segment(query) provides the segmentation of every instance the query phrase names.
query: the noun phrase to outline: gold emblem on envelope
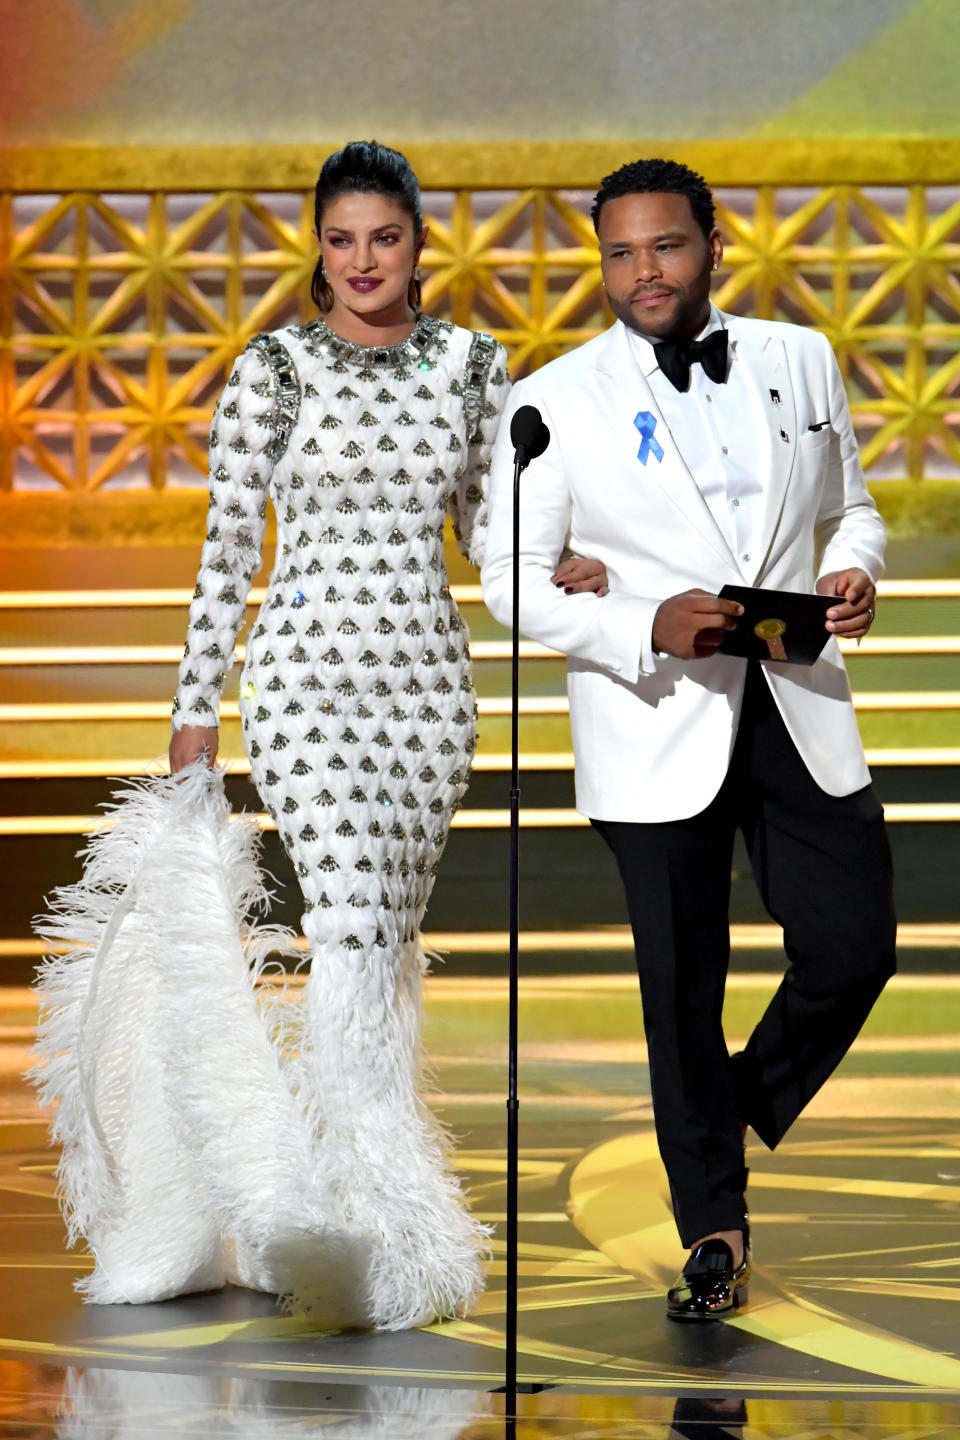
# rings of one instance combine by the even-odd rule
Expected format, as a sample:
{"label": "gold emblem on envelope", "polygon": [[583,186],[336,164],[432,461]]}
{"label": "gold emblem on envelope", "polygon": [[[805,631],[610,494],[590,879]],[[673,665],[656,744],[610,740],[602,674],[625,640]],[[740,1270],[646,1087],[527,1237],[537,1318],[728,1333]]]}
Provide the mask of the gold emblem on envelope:
{"label": "gold emblem on envelope", "polygon": [[787,627],[783,620],[775,617],[771,617],[759,621],[754,627],[754,633],[757,638],[766,642],[770,659],[781,660],[786,660],[786,652],[781,638],[785,632]]}

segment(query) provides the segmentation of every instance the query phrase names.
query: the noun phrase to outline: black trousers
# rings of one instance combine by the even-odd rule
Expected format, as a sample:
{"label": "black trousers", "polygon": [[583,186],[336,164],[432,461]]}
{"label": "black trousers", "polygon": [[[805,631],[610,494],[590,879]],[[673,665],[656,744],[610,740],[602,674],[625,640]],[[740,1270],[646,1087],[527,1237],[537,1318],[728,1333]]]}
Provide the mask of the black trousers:
{"label": "black trousers", "polygon": [[[686,820],[659,823],[592,822],[616,856],[626,893],[640,980],[656,1128],[682,1242],[688,1246],[712,1231],[741,1228],[746,1177],[739,1125],[747,1122],[768,1146],[773,1148],[846,1053],[896,964],[890,852],[880,805],[871,786],[842,798],[830,797],[815,784],[789,736],[758,663],[750,666],[732,762],[718,795],[704,811]],[[741,1054],[729,1056],[722,1028],[722,1009],[729,958],[729,907],[733,840],[740,827],[765,909],[783,928],[788,967],[783,980]]]}

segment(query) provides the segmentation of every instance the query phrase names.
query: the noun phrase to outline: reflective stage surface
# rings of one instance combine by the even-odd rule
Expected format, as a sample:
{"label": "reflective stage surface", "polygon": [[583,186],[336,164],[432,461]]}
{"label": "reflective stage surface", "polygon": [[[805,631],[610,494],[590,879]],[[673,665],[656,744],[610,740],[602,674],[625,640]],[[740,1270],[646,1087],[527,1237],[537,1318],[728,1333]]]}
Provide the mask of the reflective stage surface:
{"label": "reflective stage surface", "polygon": [[[520,1373],[526,1385],[552,1387],[523,1396],[518,1430],[546,1435],[960,1436],[960,987],[949,977],[908,977],[894,983],[850,1058],[774,1155],[753,1143],[749,1155],[756,1266],[749,1309],[729,1323],[677,1327],[664,1319],[662,1294],[682,1263],[652,1132],[638,1000],[628,976],[565,976],[524,984],[521,1076]],[[139,1308],[82,1306],[71,1283],[89,1261],[65,1250],[44,1123],[21,1079],[34,1016],[26,991],[0,991],[0,1256],[0,1436],[325,1435],[479,1436],[503,1432],[502,1398],[488,1393],[501,1381],[503,1332],[503,987],[492,981],[445,978],[430,982],[429,1037],[446,1118],[461,1139],[459,1156],[477,1214],[496,1227],[495,1262],[482,1304],[471,1318],[399,1334],[332,1334],[278,1312],[270,1297],[234,1289]],[[727,1020],[731,1042],[746,1034],[775,979],[742,975],[732,981]]]}
{"label": "reflective stage surface", "polygon": [[0,1408],[0,1433],[24,1440],[73,1440],[80,1436],[106,1440],[158,1440],[162,1437],[231,1437],[235,1440],[270,1440],[274,1437],[322,1437],[326,1440],[534,1440],[784,1440],[924,1440],[960,1435],[960,1405],[927,1401],[745,1399],[731,1392],[705,1397],[664,1397],[578,1393],[561,1389],[519,1396],[515,1422],[504,1420],[502,1396],[461,1388],[373,1385],[321,1385],[295,1380],[265,1380],[96,1368],[8,1365]]}

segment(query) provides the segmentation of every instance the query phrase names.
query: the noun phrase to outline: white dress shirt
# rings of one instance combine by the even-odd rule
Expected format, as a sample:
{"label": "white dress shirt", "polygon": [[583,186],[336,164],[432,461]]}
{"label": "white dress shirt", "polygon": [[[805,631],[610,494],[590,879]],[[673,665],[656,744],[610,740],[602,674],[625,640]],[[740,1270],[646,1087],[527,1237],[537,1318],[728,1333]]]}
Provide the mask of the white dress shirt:
{"label": "white dress shirt", "polygon": [[[735,340],[728,344],[728,379],[719,385],[709,378],[700,362],[692,364],[688,391],[679,392],[658,366],[653,343],[629,329],[630,348],[647,380],[658,407],[683,460],[697,484],[724,539],[741,568],[748,569],[758,549],[763,514],[764,478],[769,473],[770,430],[759,394],[746,366],[738,358]],[[695,338],[699,340],[724,327],[719,311],[711,304],[709,322]]]}

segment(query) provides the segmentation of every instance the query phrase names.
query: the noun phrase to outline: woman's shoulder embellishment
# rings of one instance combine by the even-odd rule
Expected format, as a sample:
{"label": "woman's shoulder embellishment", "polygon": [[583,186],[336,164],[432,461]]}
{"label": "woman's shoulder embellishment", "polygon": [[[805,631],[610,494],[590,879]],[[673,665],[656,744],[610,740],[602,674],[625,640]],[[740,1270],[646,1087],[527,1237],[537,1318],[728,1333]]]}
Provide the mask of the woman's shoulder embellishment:
{"label": "woman's shoulder embellishment", "polygon": [[300,379],[293,359],[286,347],[271,333],[261,333],[251,339],[245,348],[249,350],[256,350],[270,369],[275,390],[274,433],[273,439],[267,449],[268,456],[275,461],[281,458],[286,452],[290,438],[298,420],[302,396]]}

